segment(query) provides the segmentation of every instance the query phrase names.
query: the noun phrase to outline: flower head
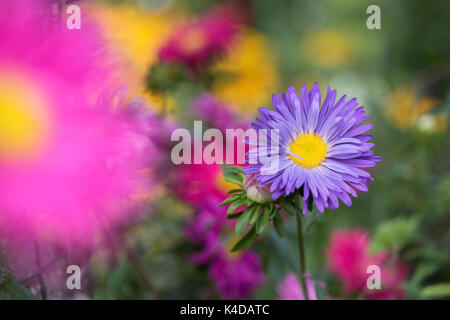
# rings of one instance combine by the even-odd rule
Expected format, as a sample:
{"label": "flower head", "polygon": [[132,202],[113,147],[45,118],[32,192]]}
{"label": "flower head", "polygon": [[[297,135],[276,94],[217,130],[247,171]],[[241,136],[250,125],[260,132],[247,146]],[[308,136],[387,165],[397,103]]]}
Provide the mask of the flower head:
{"label": "flower head", "polygon": [[215,202],[210,199],[205,199],[204,205],[199,209],[197,214],[192,219],[185,231],[187,237],[190,242],[197,245],[204,246],[213,238],[217,238],[224,228],[227,222],[226,215],[226,211],[222,208],[217,206]]}
{"label": "flower head", "polygon": [[206,14],[198,20],[189,22],[176,29],[172,36],[164,46],[160,49],[159,54],[161,61],[168,63],[178,62],[183,64],[192,70],[196,71],[204,64],[210,62],[212,58],[224,52],[228,48],[232,41],[240,23],[235,11],[225,7],[225,8],[214,9]]}
{"label": "flower head", "polygon": [[386,109],[387,117],[391,124],[398,129],[405,129],[417,125],[419,129],[423,129],[424,131],[441,132],[446,130],[446,115],[441,113],[436,113],[430,112],[437,108],[441,103],[440,99],[430,96],[420,97],[417,93],[411,86],[405,85],[393,90],[388,96],[386,100]]}
{"label": "flower head", "polygon": [[[373,137],[365,133],[371,128],[372,124],[363,124],[369,117],[365,115],[364,107],[359,106],[355,98],[347,100],[345,95],[335,103],[336,91],[328,88],[326,96],[322,104],[320,89],[317,82],[308,93],[306,84],[302,87],[301,98],[291,86],[286,93],[272,96],[274,111],[264,108],[260,108],[261,119],[257,119],[252,125],[259,133],[262,128],[268,131],[276,130],[277,134],[269,134],[267,142],[260,139],[256,147],[249,152],[249,163],[254,163],[242,171],[247,174],[256,174],[259,184],[271,184],[270,190],[274,200],[283,195],[288,195],[299,189],[303,191],[304,211],[306,215],[308,201],[311,197],[320,212],[327,208],[334,209],[338,208],[338,198],[348,206],[352,205],[350,195],[357,197],[356,190],[367,191],[369,182],[373,180],[369,172],[362,169],[374,166],[381,158],[373,156],[371,149],[374,144],[367,142]],[[271,155],[262,159],[260,154]],[[275,154],[269,154],[275,150]]]}
{"label": "flower head", "polygon": [[106,230],[130,217],[137,201],[148,197],[152,173],[149,167],[150,163],[159,153],[152,139],[157,123],[153,114],[144,113],[138,108],[125,108],[119,103],[113,103],[116,94],[106,95],[117,90],[115,86],[104,88],[112,71],[111,66],[99,63],[108,59],[103,54],[103,41],[95,25],[86,20],[81,30],[75,32],[62,28],[50,32],[42,26],[49,22],[40,16],[42,1],[20,0],[0,2],[0,145],[0,216],[2,235],[22,236],[27,239],[36,238],[72,248],[94,244]]}
{"label": "flower head", "polygon": [[158,58],[158,51],[172,31],[173,22],[177,18],[167,12],[147,10],[129,2],[115,5],[111,5],[101,2],[94,2],[90,1],[90,3],[85,2],[86,9],[82,10],[90,14],[98,23],[107,42],[107,49],[114,53],[114,57],[115,65],[120,67],[115,69],[116,77],[123,79],[127,79],[127,84],[130,98],[138,95],[147,102],[148,106],[152,108],[156,111],[160,111],[165,103],[168,109],[172,108],[174,102],[171,96],[167,96],[163,100],[158,93],[146,90],[146,78],[149,68],[157,62]]}
{"label": "flower head", "polygon": [[209,268],[209,276],[213,281],[222,299],[242,299],[249,298],[253,293],[257,286],[263,283],[265,279],[263,271],[261,258],[254,251],[246,251],[237,257],[232,257],[223,249],[213,260]]}
{"label": "flower head", "polygon": [[[344,285],[344,292],[348,294],[356,292],[370,299],[399,299],[403,298],[405,294],[404,290],[401,286],[407,275],[406,268],[398,264],[385,250],[374,254],[369,253],[370,240],[367,232],[360,230],[338,230],[333,233],[327,250],[328,264],[329,269],[335,273]],[[366,285],[368,277],[367,267],[371,265],[376,265],[380,267],[381,275],[381,289],[368,290]]]}
{"label": "flower head", "polygon": [[[277,287],[277,290],[280,300],[305,300],[303,294],[301,286],[298,280],[296,275],[292,273],[289,273]],[[306,279],[306,285],[308,293],[308,298],[311,300],[317,300],[317,296],[314,281],[310,279]]]}
{"label": "flower head", "polygon": [[247,129],[249,126],[249,121],[245,121],[246,119],[242,119],[227,105],[219,100],[218,98],[211,94],[203,94],[197,97],[192,107],[192,111],[194,115],[205,121],[209,124],[214,128],[221,130],[223,134],[226,134],[226,129],[233,129],[238,128]]}
{"label": "flower head", "polygon": [[227,75],[220,77],[213,80],[212,89],[214,93],[238,113],[240,114],[253,116],[257,110],[257,106],[268,101],[267,92],[277,87],[280,81],[280,76],[276,66],[276,57],[270,40],[263,35],[251,30],[246,30],[239,33],[236,43],[230,51],[222,58],[218,60],[214,67],[215,73]]}
{"label": "flower head", "polygon": [[309,32],[302,40],[299,47],[301,53],[311,64],[326,68],[340,67],[349,63],[354,59],[356,51],[351,40],[349,40],[353,34],[340,31],[325,29],[311,32]]}
{"label": "flower head", "polygon": [[244,183],[244,187],[246,191],[247,197],[249,199],[258,203],[263,203],[271,200],[272,196],[270,190],[270,186],[268,185],[261,185],[257,183],[256,175],[254,174],[250,174],[245,176]]}
{"label": "flower head", "polygon": [[228,191],[234,188],[233,184],[226,182],[220,166],[216,164],[186,164],[179,167],[176,173],[174,185],[174,192],[179,198],[196,208],[199,208],[210,201],[215,203],[217,205],[225,199]]}
{"label": "flower head", "polygon": [[344,291],[348,293],[359,290],[363,290],[366,284],[367,276],[366,269],[368,265],[377,264],[381,261],[380,256],[370,258],[368,252],[370,243],[369,238],[367,233],[361,230],[353,230],[351,231],[337,231],[332,234],[330,244],[327,250],[327,254],[329,262],[329,268],[337,274],[344,284]]}

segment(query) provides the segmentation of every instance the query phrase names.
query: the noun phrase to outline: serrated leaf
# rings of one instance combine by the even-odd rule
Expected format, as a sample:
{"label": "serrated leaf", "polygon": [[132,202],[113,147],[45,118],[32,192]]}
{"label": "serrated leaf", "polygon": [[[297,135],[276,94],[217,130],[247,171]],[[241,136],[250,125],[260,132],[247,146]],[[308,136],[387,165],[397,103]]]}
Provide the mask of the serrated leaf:
{"label": "serrated leaf", "polygon": [[238,234],[242,233],[248,225],[250,216],[252,211],[251,209],[247,208],[240,216],[237,221],[235,227],[235,232]]}
{"label": "serrated leaf", "polygon": [[274,216],[273,220],[275,229],[279,237],[284,237],[285,233],[285,229],[283,220],[279,213],[278,213]]}
{"label": "serrated leaf", "polygon": [[246,200],[242,200],[242,199],[231,203],[229,207],[228,206],[227,214],[231,214],[237,210],[239,208],[246,204]]}
{"label": "serrated leaf", "polygon": [[246,234],[243,238],[238,241],[231,250],[231,252],[234,252],[243,249],[247,248],[253,243],[256,238],[256,236],[255,227],[252,227]]}
{"label": "serrated leaf", "polygon": [[270,211],[271,211],[269,206],[264,206],[262,212],[258,218],[256,222],[256,232],[259,234],[263,232],[266,228],[269,223],[270,218]]}

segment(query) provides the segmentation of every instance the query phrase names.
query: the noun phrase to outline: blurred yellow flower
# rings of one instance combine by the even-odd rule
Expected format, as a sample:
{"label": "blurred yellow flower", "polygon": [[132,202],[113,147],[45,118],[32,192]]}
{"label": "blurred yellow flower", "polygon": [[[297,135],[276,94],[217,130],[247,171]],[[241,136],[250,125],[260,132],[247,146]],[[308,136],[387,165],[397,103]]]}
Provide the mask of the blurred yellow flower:
{"label": "blurred yellow flower", "polygon": [[159,49],[164,43],[172,31],[174,18],[171,13],[148,11],[129,4],[117,5],[106,5],[96,4],[92,8],[94,18],[99,22],[112,51],[118,55],[118,63],[123,66],[117,76],[127,80],[131,96],[140,95],[152,106],[158,111],[163,107],[164,99],[156,95],[151,95],[145,91],[146,87],[146,76],[151,65],[157,61]]}
{"label": "blurred yellow flower", "polygon": [[416,93],[412,87],[406,85],[396,89],[387,97],[386,106],[387,117],[394,127],[401,129],[404,129],[416,125],[420,128],[432,131],[441,131],[446,129],[446,115],[436,115],[426,114],[440,103],[439,99],[432,97],[418,97]]}
{"label": "blurred yellow flower", "polygon": [[225,176],[223,174],[221,170],[217,175],[215,181],[215,185],[217,188],[225,193],[238,188],[239,186],[236,185],[225,180]]}
{"label": "blurred yellow flower", "polygon": [[355,52],[351,42],[346,34],[342,32],[334,30],[322,29],[324,30],[314,31],[309,33],[301,40],[299,48],[302,56],[309,62],[314,65],[322,67],[338,67],[346,64],[352,60]]}
{"label": "blurred yellow flower", "polygon": [[234,47],[231,48],[230,53],[216,64],[214,69],[219,75],[213,84],[213,91],[225,102],[229,104],[238,112],[242,114],[251,115],[260,107],[271,99],[271,93],[276,91],[279,83],[279,76],[276,64],[276,59],[273,53],[273,49],[268,39],[262,35],[248,30],[239,35]]}

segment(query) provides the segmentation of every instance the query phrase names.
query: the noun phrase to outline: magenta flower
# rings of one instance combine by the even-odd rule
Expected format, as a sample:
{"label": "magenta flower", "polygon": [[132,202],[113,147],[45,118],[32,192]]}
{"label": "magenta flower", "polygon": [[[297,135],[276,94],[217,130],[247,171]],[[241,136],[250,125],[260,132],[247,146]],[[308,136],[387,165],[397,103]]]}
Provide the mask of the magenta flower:
{"label": "magenta flower", "polygon": [[[148,199],[151,190],[152,172],[147,169],[160,154],[152,138],[158,122],[153,114],[148,114],[136,108],[123,108],[122,104],[113,103],[116,89],[108,79],[113,72],[105,61],[103,41],[95,25],[85,19],[82,29],[75,32],[62,28],[50,32],[45,27],[49,22],[40,13],[45,2],[26,0],[0,2],[0,216],[2,236],[23,237],[30,243],[32,239],[72,249],[93,245],[103,237],[106,231],[123,222],[128,221],[135,211],[136,204],[143,199]],[[99,94],[100,89],[111,95]]]}
{"label": "magenta flower", "polygon": [[213,282],[222,299],[245,299],[251,297],[257,287],[263,283],[265,279],[261,258],[255,253],[251,251],[244,251],[239,257],[232,257],[223,249],[213,260],[209,268],[209,276]]}
{"label": "magenta flower", "polygon": [[226,129],[232,129],[241,128],[245,130],[249,127],[248,123],[245,119],[241,119],[226,105],[220,101],[214,96],[210,94],[201,94],[195,101],[192,107],[192,113],[199,118],[207,122],[211,127],[216,128],[222,131],[225,136]]}
{"label": "magenta flower", "polygon": [[198,71],[200,67],[210,62],[214,57],[223,53],[230,46],[239,27],[240,21],[236,11],[226,7],[211,10],[196,21],[191,21],[177,28],[172,36],[164,46],[160,49],[159,56],[164,63],[181,63],[194,71]]}
{"label": "magenta flower", "polygon": [[190,221],[189,225],[185,228],[185,232],[187,237],[191,243],[202,246],[209,242],[211,235],[217,237],[225,227],[227,221],[226,216],[226,211],[223,207],[218,207],[216,203],[208,201],[206,198],[204,204]]}
{"label": "magenta flower", "polygon": [[174,181],[174,193],[182,200],[196,208],[202,207],[204,203],[209,201],[213,202],[217,205],[225,199],[227,195],[227,191],[230,190],[230,186],[225,182],[220,165],[213,164],[209,165],[205,164],[189,164],[181,165],[176,171]]}
{"label": "magenta flower", "polygon": [[[390,258],[388,252],[381,252],[374,254],[369,254],[369,249],[370,243],[368,234],[361,230],[356,230],[346,231],[340,230],[333,233],[331,237],[330,243],[326,251],[328,259],[328,266],[331,271],[335,273],[344,286],[343,291],[348,294],[356,292],[370,299],[403,299],[405,292],[401,286],[407,275],[406,269]],[[369,276],[366,268],[371,265],[376,265],[380,267],[381,273],[381,290],[376,289],[370,290],[367,287],[367,280]]]}

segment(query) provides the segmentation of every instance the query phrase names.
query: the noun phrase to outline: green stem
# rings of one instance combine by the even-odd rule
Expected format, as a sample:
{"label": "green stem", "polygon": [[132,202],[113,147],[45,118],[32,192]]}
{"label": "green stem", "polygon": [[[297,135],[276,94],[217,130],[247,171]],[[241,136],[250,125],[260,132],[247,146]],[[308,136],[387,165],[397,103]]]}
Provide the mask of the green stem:
{"label": "green stem", "polygon": [[317,213],[316,211],[312,211],[312,216],[307,222],[304,228],[303,229],[303,234],[306,235],[309,230],[319,218],[320,217]]}
{"label": "green stem", "polygon": [[305,267],[305,259],[304,240],[303,233],[302,218],[300,217],[300,213],[296,213],[297,228],[298,240],[299,252],[300,274],[300,280],[303,293],[305,300],[309,300],[309,298],[306,284],[305,275],[306,268]]}

